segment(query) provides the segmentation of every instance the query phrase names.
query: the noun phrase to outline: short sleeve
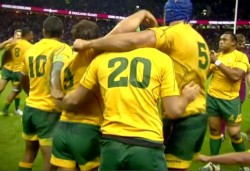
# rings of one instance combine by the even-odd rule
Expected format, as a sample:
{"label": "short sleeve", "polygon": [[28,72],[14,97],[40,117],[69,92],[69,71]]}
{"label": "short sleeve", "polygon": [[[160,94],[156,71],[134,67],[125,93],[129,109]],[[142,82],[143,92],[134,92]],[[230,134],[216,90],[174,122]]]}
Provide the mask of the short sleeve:
{"label": "short sleeve", "polygon": [[73,54],[73,53],[72,49],[68,46],[69,45],[63,44],[63,46],[57,49],[54,53],[53,59],[53,63],[56,62],[61,62],[65,63]]}
{"label": "short sleeve", "polygon": [[98,69],[99,62],[98,58],[97,58],[93,60],[87,69],[82,78],[80,81],[80,84],[85,87],[89,89],[91,89],[97,84],[98,80],[98,75],[97,77]]}
{"label": "short sleeve", "polygon": [[156,38],[156,43],[155,48],[160,49],[158,50],[165,49],[169,49],[171,45],[172,34],[169,34],[170,30],[169,31],[169,27],[165,26],[167,27],[160,27],[154,28],[150,28],[150,30],[154,31]]}
{"label": "short sleeve", "polygon": [[249,63],[248,58],[246,55],[247,54],[242,53],[242,56],[240,58],[240,60],[239,60],[235,63],[234,68],[238,68],[243,70],[245,73],[247,71],[249,67]]}

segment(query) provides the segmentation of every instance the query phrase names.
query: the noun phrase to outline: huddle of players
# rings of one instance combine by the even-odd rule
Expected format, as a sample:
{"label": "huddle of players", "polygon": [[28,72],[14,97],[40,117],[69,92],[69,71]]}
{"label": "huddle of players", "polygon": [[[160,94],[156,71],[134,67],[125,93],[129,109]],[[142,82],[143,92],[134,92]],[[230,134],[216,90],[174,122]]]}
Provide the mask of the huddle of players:
{"label": "huddle of players", "polygon": [[[19,163],[19,170],[30,170],[40,148],[44,161],[44,170],[62,169],[74,170],[78,167],[82,170],[92,170],[99,167],[99,170],[157,170],[188,169],[194,156],[200,151],[206,131],[207,123],[205,91],[205,84],[210,62],[208,46],[202,37],[188,24],[192,11],[192,3],[187,0],[169,0],[164,7],[165,12],[167,11],[165,22],[171,26],[156,27],[140,32],[134,32],[145,20],[153,26],[157,26],[156,20],[148,11],[142,10],[132,15],[117,25],[106,37],[98,39],[98,28],[95,23],[84,20],[75,25],[72,30],[73,36],[76,40],[74,46],[79,52],[73,52],[71,48],[60,41],[63,31],[63,22],[55,16],[49,17],[43,22],[43,30],[44,38],[29,48],[25,54],[21,70],[23,74],[23,80],[28,80],[29,85],[24,84],[24,88],[28,94],[22,119],[23,129],[23,135],[26,144],[24,156]],[[163,109],[162,116],[158,111],[159,103],[162,103]],[[119,50],[124,52],[104,52],[101,50],[115,51]]]}

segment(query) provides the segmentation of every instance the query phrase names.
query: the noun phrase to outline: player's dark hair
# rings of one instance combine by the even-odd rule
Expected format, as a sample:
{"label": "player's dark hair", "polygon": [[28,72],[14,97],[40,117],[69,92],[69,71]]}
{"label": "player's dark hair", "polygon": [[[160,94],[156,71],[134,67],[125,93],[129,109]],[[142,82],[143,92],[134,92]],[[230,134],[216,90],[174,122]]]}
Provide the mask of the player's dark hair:
{"label": "player's dark hair", "polygon": [[237,42],[237,37],[236,36],[233,32],[229,31],[227,31],[223,34],[229,34],[232,41],[236,43],[234,44],[236,45],[238,41]]}
{"label": "player's dark hair", "polygon": [[24,27],[26,28],[22,28],[21,33],[22,31],[22,37],[24,37],[29,34],[32,30],[28,27]]}
{"label": "player's dark hair", "polygon": [[74,25],[71,31],[72,34],[74,39],[80,38],[81,39],[89,40],[98,38],[99,36],[99,29],[98,25],[94,22],[86,20],[81,20],[80,22]]}
{"label": "player's dark hair", "polygon": [[62,36],[63,32],[63,24],[62,20],[58,17],[54,16],[51,16],[47,17],[43,23],[43,27],[44,31],[46,37],[50,37],[50,38],[54,37],[59,38]]}
{"label": "player's dark hair", "polygon": [[238,42],[242,42],[245,41],[246,38],[245,37],[243,34],[236,34],[237,40]]}

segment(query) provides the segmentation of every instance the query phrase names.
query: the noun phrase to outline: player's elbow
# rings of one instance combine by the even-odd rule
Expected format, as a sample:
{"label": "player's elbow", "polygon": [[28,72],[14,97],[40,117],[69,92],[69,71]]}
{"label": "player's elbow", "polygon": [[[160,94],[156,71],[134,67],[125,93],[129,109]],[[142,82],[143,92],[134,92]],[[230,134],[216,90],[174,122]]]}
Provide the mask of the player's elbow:
{"label": "player's elbow", "polygon": [[183,111],[178,108],[176,108],[172,110],[166,110],[166,108],[164,114],[166,118],[172,119],[176,119],[180,118],[181,115]]}
{"label": "player's elbow", "polygon": [[77,110],[79,104],[79,100],[76,98],[69,98],[65,97],[62,102],[62,109],[66,111],[70,111],[73,112]]}

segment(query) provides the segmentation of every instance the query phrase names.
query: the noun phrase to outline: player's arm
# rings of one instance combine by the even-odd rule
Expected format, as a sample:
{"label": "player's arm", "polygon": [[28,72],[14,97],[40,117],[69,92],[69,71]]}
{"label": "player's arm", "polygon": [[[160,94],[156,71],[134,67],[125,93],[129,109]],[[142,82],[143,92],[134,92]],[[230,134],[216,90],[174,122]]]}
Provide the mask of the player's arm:
{"label": "player's arm", "polygon": [[199,155],[198,161],[199,160],[203,162],[210,162],[218,164],[225,164],[232,165],[230,164],[249,165],[250,163],[250,153],[248,152],[232,152],[234,153],[229,153],[213,156],[211,156]]}
{"label": "player's arm", "polygon": [[148,47],[155,47],[156,43],[156,37],[154,31],[150,30],[146,30],[144,31],[138,32],[134,32],[119,34],[114,34],[110,35],[97,39],[86,41],[80,39],[76,39],[73,45],[73,48],[76,49],[80,50],[88,48],[93,48],[98,50],[113,51],[127,51],[132,50],[137,48]]}
{"label": "player's arm", "polygon": [[182,91],[182,94],[179,96],[167,96],[162,98],[164,112],[163,112],[168,118],[173,119],[179,118],[184,112],[186,108],[186,106],[196,98],[200,92],[200,88],[199,85],[195,84],[192,82],[190,82],[190,83],[186,85]]}
{"label": "player's arm", "polygon": [[22,87],[22,88],[27,95],[29,95],[29,93],[30,87],[28,74],[27,69],[27,65],[25,60],[25,56],[24,59],[22,63],[21,64],[21,68],[20,70],[22,75],[21,78],[21,82],[20,80]]}
{"label": "player's arm", "polygon": [[7,48],[5,47],[9,44],[12,44],[13,40],[13,38],[8,38],[10,39],[3,41],[5,42],[0,43],[0,49],[5,48]]}
{"label": "player's arm", "polygon": [[87,88],[82,85],[79,85],[77,89],[66,95],[63,99],[61,104],[61,108],[66,111],[77,111],[77,109],[81,107],[85,102],[87,98],[87,97],[91,92],[91,90]]}
{"label": "player's arm", "polygon": [[154,27],[158,26],[157,20],[155,18],[149,11],[145,10],[139,10],[139,11],[129,16],[117,24],[108,34],[108,35],[113,34],[124,33],[137,31],[135,30],[142,24],[146,25],[149,27]]}
{"label": "player's arm", "polygon": [[97,59],[94,59],[84,74],[81,80],[80,79],[80,84],[76,90],[74,90],[68,94],[63,98],[62,103],[61,105],[63,110],[70,111],[77,111],[78,107],[84,105],[84,103],[86,100],[88,96],[88,95],[92,93],[91,91],[96,84],[98,79],[97,78],[97,72],[99,65]]}
{"label": "player's arm", "polygon": [[240,61],[236,63],[236,67],[231,68],[225,65],[219,61],[216,53],[212,53],[210,56],[211,60],[211,63],[215,63],[216,64],[218,69],[230,79],[233,81],[238,81],[244,77],[247,69],[249,65],[247,58],[248,57],[245,57],[246,59],[242,61]]}
{"label": "player's arm", "polygon": [[[249,67],[246,75],[245,78],[248,88],[250,87],[250,69]],[[250,90],[249,88],[248,97],[250,97]]]}
{"label": "player's arm", "polygon": [[[69,58],[70,53],[71,53],[69,49],[70,49],[67,45],[63,45],[65,46],[63,47],[58,50],[54,52],[53,61],[53,63],[51,73],[51,94],[53,98],[55,94],[59,94],[63,92],[62,90],[61,81],[60,74],[61,76],[61,71],[64,65],[64,64]],[[59,97],[54,97],[57,99],[59,99]]]}

